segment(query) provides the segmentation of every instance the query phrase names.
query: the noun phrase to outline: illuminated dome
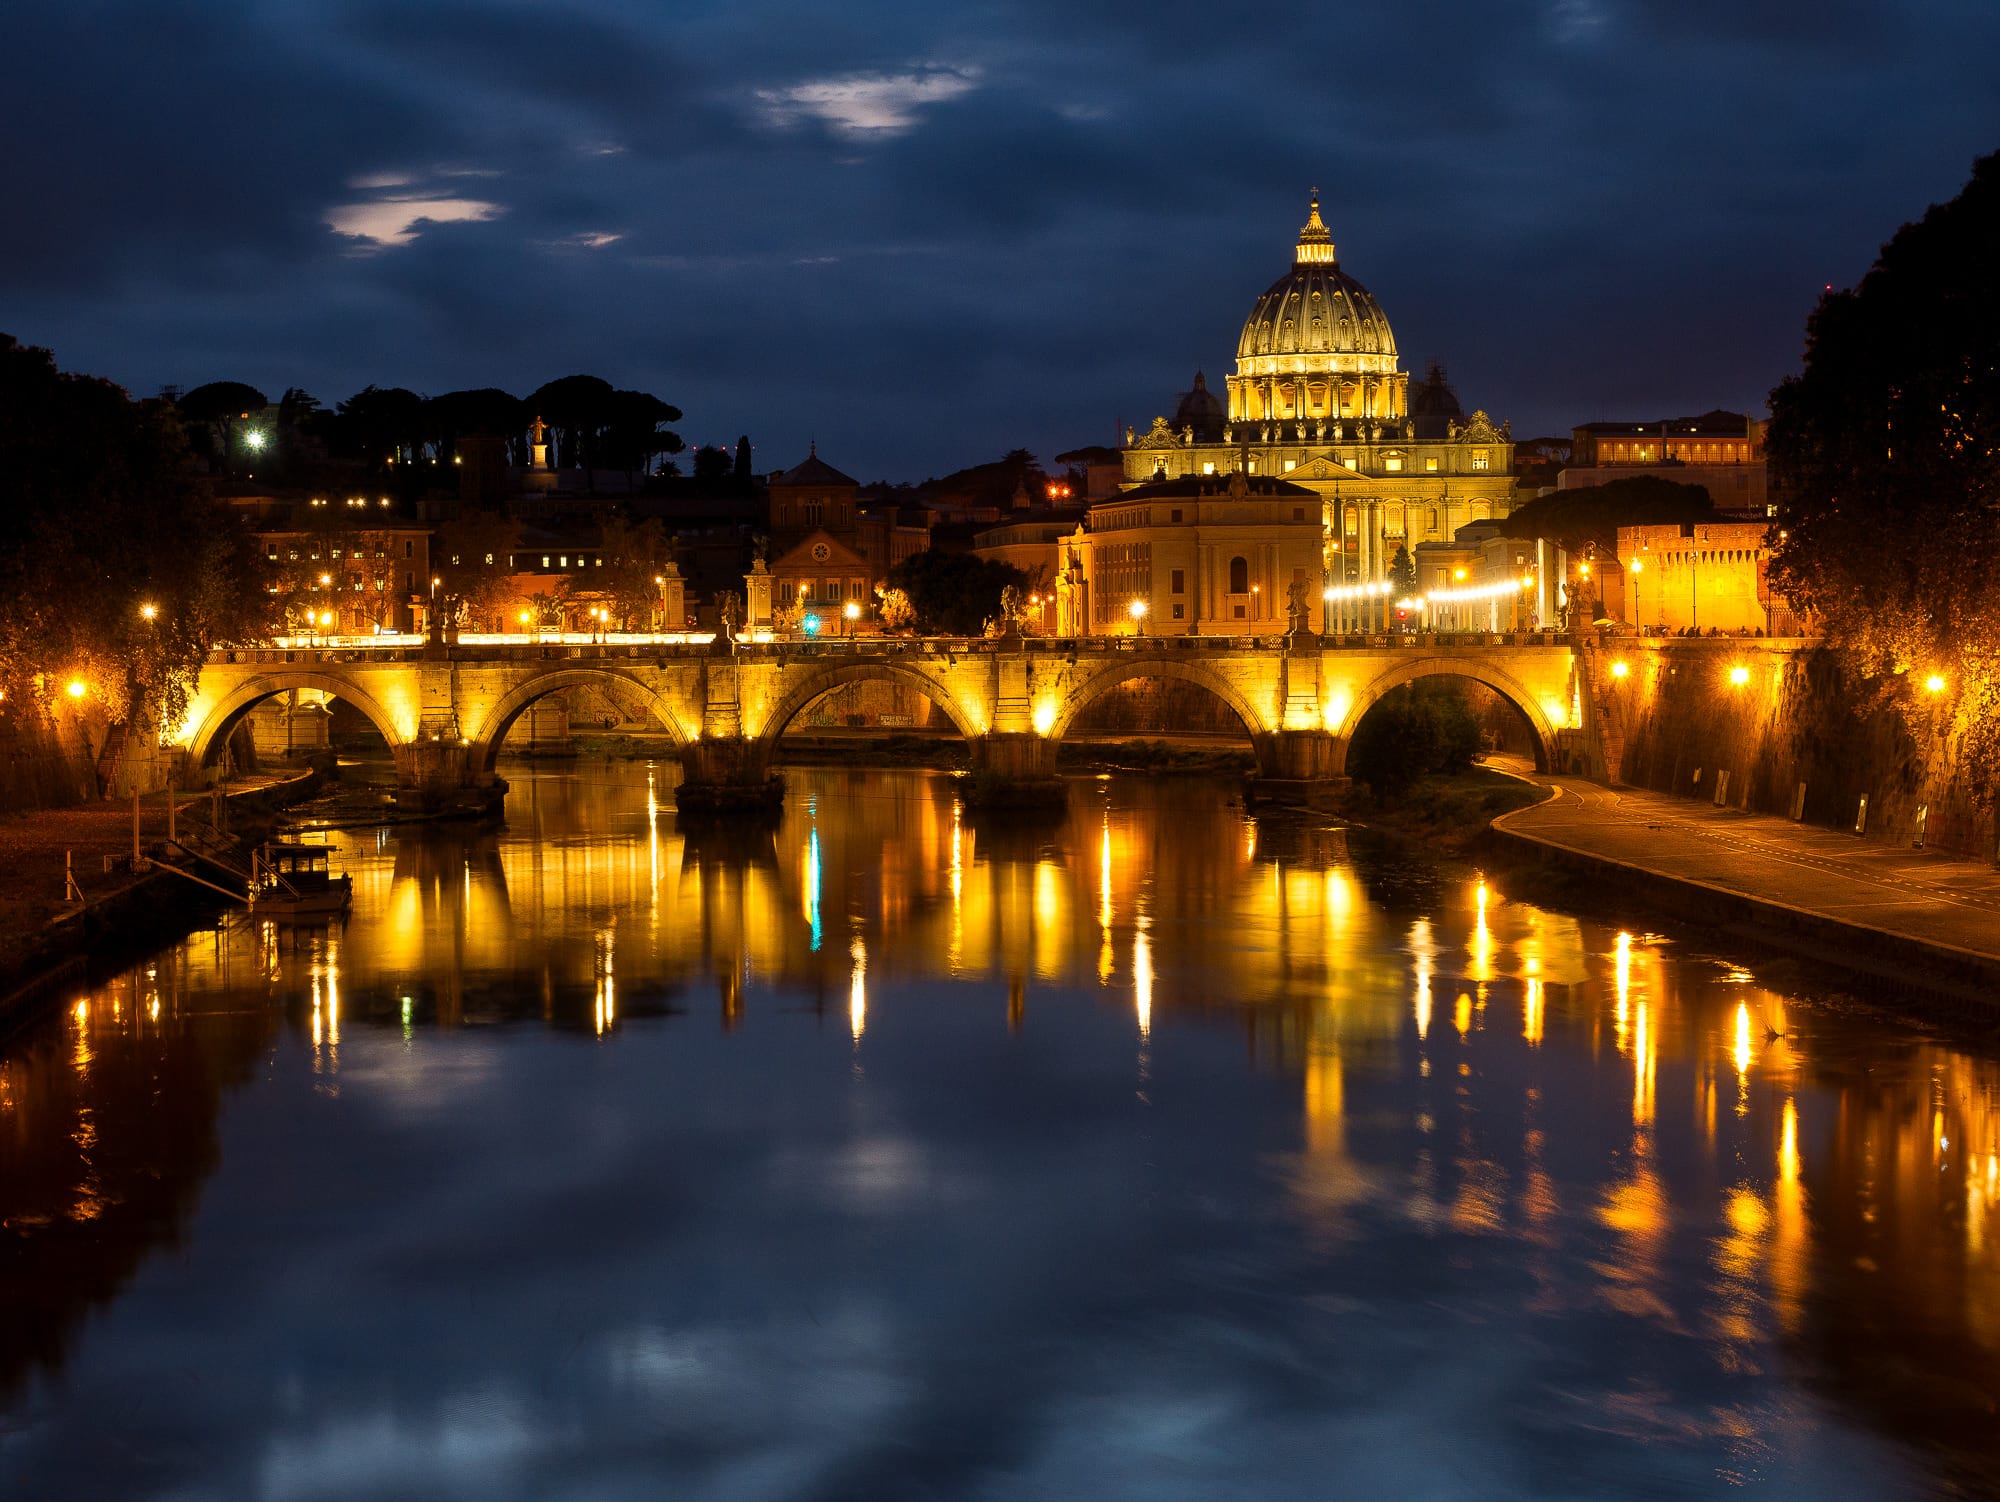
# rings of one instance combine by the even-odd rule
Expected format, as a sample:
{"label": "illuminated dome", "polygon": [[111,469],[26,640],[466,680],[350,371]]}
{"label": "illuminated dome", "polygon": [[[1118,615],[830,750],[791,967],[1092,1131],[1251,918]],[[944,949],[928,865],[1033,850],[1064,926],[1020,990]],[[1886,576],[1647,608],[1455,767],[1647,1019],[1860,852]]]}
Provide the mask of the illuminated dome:
{"label": "illuminated dome", "polygon": [[1387,375],[1396,369],[1396,346],[1388,321],[1376,299],[1364,286],[1340,269],[1330,233],[1322,221],[1316,196],[1295,250],[1294,267],[1260,296],[1243,328],[1238,351],[1239,373],[1249,375],[1318,370]]}
{"label": "illuminated dome", "polygon": [[1287,431],[1294,438],[1382,437],[1406,415],[1408,377],[1398,368],[1396,343],[1387,318],[1371,292],[1340,268],[1331,234],[1321,219],[1315,192],[1306,223],[1299,232],[1292,269],[1260,295],[1241,331],[1235,374],[1228,380],[1229,421],[1251,423],[1259,436],[1275,440],[1280,430],[1266,424],[1294,423]]}

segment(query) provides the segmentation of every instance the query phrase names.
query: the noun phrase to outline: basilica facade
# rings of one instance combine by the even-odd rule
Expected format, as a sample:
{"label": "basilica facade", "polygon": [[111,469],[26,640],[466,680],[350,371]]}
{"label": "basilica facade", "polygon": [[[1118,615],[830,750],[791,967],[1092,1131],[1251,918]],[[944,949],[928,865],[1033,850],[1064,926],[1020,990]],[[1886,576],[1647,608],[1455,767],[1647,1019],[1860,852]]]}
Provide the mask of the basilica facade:
{"label": "basilica facade", "polygon": [[1235,370],[1218,396],[1199,371],[1171,420],[1160,415],[1144,433],[1128,429],[1122,454],[1126,490],[1090,508],[1087,528],[1064,541],[1056,568],[1068,626],[1084,635],[1136,629],[1224,634],[1292,625],[1302,597],[1316,629],[1331,619],[1321,604],[1329,589],[1347,600],[1386,580],[1398,547],[1449,540],[1461,525],[1509,515],[1515,494],[1511,434],[1480,410],[1466,417],[1439,367],[1414,385],[1400,363],[1392,329],[1375,296],[1342,268],[1315,195],[1289,271],[1257,298],[1239,336]]}

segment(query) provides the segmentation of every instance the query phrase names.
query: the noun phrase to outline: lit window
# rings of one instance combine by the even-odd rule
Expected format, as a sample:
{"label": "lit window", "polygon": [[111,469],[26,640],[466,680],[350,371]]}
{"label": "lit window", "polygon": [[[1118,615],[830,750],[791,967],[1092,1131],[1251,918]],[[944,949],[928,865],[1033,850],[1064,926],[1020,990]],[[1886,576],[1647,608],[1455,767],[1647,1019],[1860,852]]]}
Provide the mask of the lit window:
{"label": "lit window", "polygon": [[1296,466],[1296,461],[1288,459],[1283,462],[1283,471],[1290,472],[1294,470]]}
{"label": "lit window", "polygon": [[1489,469],[1489,459],[1486,451],[1481,450],[1473,452],[1472,461],[1472,469],[1476,471],[1485,471]]}
{"label": "lit window", "polygon": [[1438,460],[1434,457],[1427,457],[1425,460],[1425,468],[1426,472],[1436,472],[1438,468]]}
{"label": "lit window", "polygon": [[1211,461],[1205,461],[1203,465],[1203,474],[1212,476],[1215,472],[1215,464]]}
{"label": "lit window", "polygon": [[1392,455],[1385,458],[1385,469],[1390,472],[1400,472],[1404,466],[1402,456]]}
{"label": "lit window", "polygon": [[551,567],[551,560],[550,555],[542,555],[542,566],[545,570]]}

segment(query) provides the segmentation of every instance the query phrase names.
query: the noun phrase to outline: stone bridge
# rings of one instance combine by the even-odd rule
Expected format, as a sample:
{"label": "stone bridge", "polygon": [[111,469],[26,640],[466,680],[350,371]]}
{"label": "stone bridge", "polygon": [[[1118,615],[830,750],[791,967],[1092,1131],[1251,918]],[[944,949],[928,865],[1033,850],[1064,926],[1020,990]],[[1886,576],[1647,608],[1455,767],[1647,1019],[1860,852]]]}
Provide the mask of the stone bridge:
{"label": "stone bridge", "polygon": [[590,684],[643,704],[677,745],[683,765],[683,803],[767,789],[777,737],[811,703],[844,684],[865,680],[896,683],[927,696],[971,746],[974,766],[1014,779],[1053,777],[1056,747],[1081,712],[1110,689],[1137,678],[1178,679],[1208,689],[1239,717],[1255,751],[1260,782],[1275,796],[1299,796],[1343,776],[1348,743],[1360,719],[1385,692],[1425,675],[1454,674],[1488,685],[1520,711],[1542,765],[1577,745],[1590,697],[1579,693],[1570,641],[1554,634],[1318,638],[1302,633],[1289,638],[1174,637],[947,639],[880,637],[806,643],[671,645],[609,641],[603,644],[266,648],[218,652],[204,668],[190,713],[172,740],[184,755],[182,782],[202,782],[235,725],[261,701],[295,689],[323,690],[368,718],[393,748],[402,785],[437,792],[493,786],[494,763],[510,727],[538,698]]}

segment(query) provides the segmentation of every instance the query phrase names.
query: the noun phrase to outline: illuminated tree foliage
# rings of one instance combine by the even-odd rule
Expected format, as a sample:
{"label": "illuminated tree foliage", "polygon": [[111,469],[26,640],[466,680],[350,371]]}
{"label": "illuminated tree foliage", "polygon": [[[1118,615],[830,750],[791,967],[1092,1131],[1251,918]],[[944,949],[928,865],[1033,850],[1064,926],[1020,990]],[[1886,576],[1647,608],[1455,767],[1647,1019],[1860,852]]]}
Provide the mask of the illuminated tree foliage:
{"label": "illuminated tree foliage", "polygon": [[1026,586],[1027,577],[1019,568],[973,555],[929,549],[904,559],[889,572],[888,584],[905,595],[913,611],[916,625],[926,634],[975,636],[983,631],[987,620],[1000,617],[1002,591],[1009,586]]}
{"label": "illuminated tree foliage", "polygon": [[469,509],[437,529],[432,551],[433,568],[442,585],[438,604],[441,616],[468,631],[502,631],[522,607],[513,592],[512,554],[520,531],[516,523],[495,513]]}
{"label": "illuminated tree foliage", "polygon": [[0,679],[9,709],[53,698],[73,678],[87,684],[91,701],[116,719],[141,718],[178,723],[210,646],[260,637],[267,609],[255,547],[199,475],[179,421],[165,402],[135,402],[109,381],[59,372],[50,353],[0,334]]}
{"label": "illuminated tree foliage", "polygon": [[612,518],[604,523],[601,535],[601,567],[593,571],[593,584],[609,597],[614,623],[626,629],[645,629],[653,623],[661,602],[660,576],[674,555],[663,525],[656,519],[633,521]]}
{"label": "illuminated tree foliage", "polygon": [[2000,153],[1980,160],[1961,195],[1899,230],[1856,289],[1826,295],[1810,320],[1804,369],[1773,392],[1768,450],[1781,527],[1772,576],[1797,605],[1815,613],[1911,729],[1982,802],[1992,799],[2000,758],[2000,276]]}

